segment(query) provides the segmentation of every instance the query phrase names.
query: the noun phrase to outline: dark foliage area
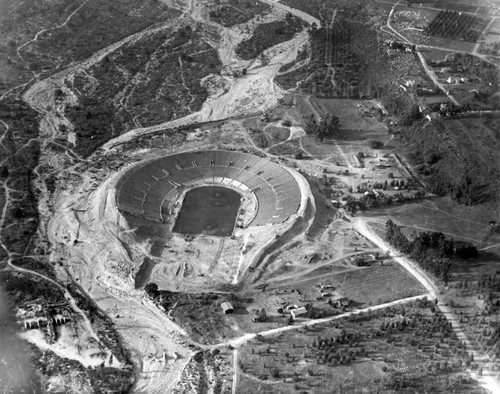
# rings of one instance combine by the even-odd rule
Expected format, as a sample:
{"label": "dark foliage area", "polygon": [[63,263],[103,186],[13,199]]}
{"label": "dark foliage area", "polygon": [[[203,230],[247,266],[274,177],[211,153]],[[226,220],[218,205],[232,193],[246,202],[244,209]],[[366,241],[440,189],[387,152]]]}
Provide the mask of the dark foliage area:
{"label": "dark foliage area", "polygon": [[[319,97],[332,97],[361,98],[374,95],[377,84],[387,76],[378,79],[377,75],[387,73],[387,65],[383,66],[386,55],[384,51],[380,51],[376,36],[370,22],[372,17],[371,12],[364,5],[353,2],[345,5],[345,9],[339,10],[334,4],[330,3],[336,13],[333,24],[327,23],[320,28],[311,25],[309,40],[311,49],[311,62],[305,66],[279,76],[275,79],[278,84],[286,89],[298,87],[301,91],[313,94]],[[303,2],[299,4],[292,1],[294,7],[305,10],[314,15],[314,11],[318,11],[320,20],[328,15],[331,9],[315,9],[315,2]]]}
{"label": "dark foliage area", "polygon": [[74,150],[77,153],[85,157],[91,154],[96,148],[100,146],[110,138],[110,131],[112,134],[113,116],[113,108],[93,98],[83,98],[77,106],[68,108],[66,114],[73,123],[77,141]]}
{"label": "dark foliage area", "polygon": [[[38,225],[38,215],[36,207],[36,191],[32,189],[31,181],[33,177],[33,170],[37,164],[39,154],[38,129],[38,114],[20,100],[5,98],[0,104],[0,119],[7,125],[8,129],[0,147],[0,157],[6,158],[1,173],[3,180],[7,182],[10,192],[11,199],[6,211],[4,225],[15,223],[17,225],[0,229],[2,236],[3,242],[9,246],[10,251],[23,254],[31,236],[35,232]],[[3,248],[0,248],[0,258],[4,252]],[[0,124],[2,131],[5,126]]]}
{"label": "dark foliage area", "polygon": [[303,48],[299,49],[296,56],[295,60],[289,63],[285,64],[278,69],[279,73],[285,73],[290,70],[298,63],[308,58],[308,53],[307,49],[303,47]]}
{"label": "dark foliage area", "polygon": [[372,149],[382,149],[384,147],[384,143],[382,141],[376,140],[370,140],[368,143],[369,147]]}
{"label": "dark foliage area", "polygon": [[52,303],[60,303],[65,301],[64,295],[62,291],[52,283],[46,280],[19,272],[3,271],[0,274],[0,281],[3,285],[4,289],[8,294],[10,299],[15,305],[19,305],[27,301],[33,301],[39,299],[45,302]]}
{"label": "dark foliage area", "polygon": [[255,16],[264,12],[270,8],[270,5],[259,1],[251,0],[229,0],[224,4],[220,4],[212,9],[209,13],[209,16],[212,21],[219,23],[224,26],[228,27],[243,23],[249,20]]}
{"label": "dark foliage area", "polygon": [[85,368],[82,364],[75,360],[60,357],[50,350],[44,349],[43,351],[34,345],[30,345],[31,361],[41,375],[47,378],[54,376],[64,376],[67,374],[72,374],[70,379],[74,381],[78,379],[89,382],[93,390],[92,392],[98,394],[121,393],[125,393],[129,392],[133,382],[134,377],[132,369],[122,369],[106,367],[89,368]]}
{"label": "dark foliage area", "polygon": [[273,46],[291,39],[297,33],[302,30],[304,26],[304,22],[291,14],[287,14],[284,21],[276,21],[259,25],[255,30],[251,38],[240,43],[236,49],[236,54],[245,60],[253,59],[260,55],[265,50]]}
{"label": "dark foliage area", "polygon": [[332,114],[327,114],[325,118],[321,119],[321,120],[318,124],[315,119],[313,114],[306,122],[305,130],[307,134],[313,136],[321,141],[322,141],[327,137],[334,137],[338,136],[339,130],[339,118]]}
{"label": "dark foliage area", "polygon": [[53,265],[40,259],[36,259],[32,257],[21,257],[13,259],[12,263],[17,267],[25,269],[39,273],[52,279],[55,279],[56,277],[55,271]]}
{"label": "dark foliage area", "polygon": [[338,334],[329,338],[325,337],[326,338],[319,337],[312,343],[312,347],[318,350],[314,354],[318,361],[318,363],[328,363],[333,366],[339,364],[344,366],[356,361],[356,358],[363,357],[365,354],[365,348],[359,345],[361,334],[360,332],[348,332],[345,330],[341,330]]}
{"label": "dark foliage area", "polygon": [[454,257],[465,259],[474,259],[478,257],[478,250],[473,244],[447,239],[441,232],[422,232],[415,236],[413,240],[409,240],[402,231],[392,220],[388,220],[386,224],[386,238],[390,244],[400,251],[409,255],[417,261],[421,267],[431,272],[435,275],[440,278],[447,284],[449,280],[452,267],[451,259]]}
{"label": "dark foliage area", "polygon": [[241,297],[233,293],[183,293],[165,290],[158,290],[158,286],[154,283],[148,283],[144,288],[146,292],[173,320],[184,328],[189,334],[192,339],[201,343],[216,343],[224,338],[235,336],[235,333],[228,326],[221,304],[226,301],[230,302],[234,308],[235,313],[247,313],[245,306],[249,300]]}
{"label": "dark foliage area", "polygon": [[[68,117],[75,126],[77,137],[76,151],[87,156],[103,143],[133,127],[157,124],[185,115],[199,109],[207,96],[207,91],[200,83],[201,79],[211,73],[218,73],[220,65],[216,50],[203,41],[200,33],[189,26],[169,32],[159,32],[127,45],[109,55],[85,73],[78,74],[75,78],[73,89],[79,92],[79,106],[66,109]],[[97,89],[89,85],[89,74],[100,83]]]}
{"label": "dark foliage area", "polygon": [[458,202],[468,204],[477,204],[495,200],[498,192],[498,173],[499,169],[497,164],[498,158],[492,157],[492,161],[485,162],[480,149],[476,150],[473,146],[461,144],[461,137],[453,123],[443,119],[426,124],[418,122],[409,127],[399,129],[408,143],[409,157],[419,173],[423,175],[430,191],[439,195],[448,195]]}
{"label": "dark foliage area", "polygon": [[446,10],[444,11],[440,11],[433,21],[429,24],[425,30],[427,34],[438,36],[451,39],[466,40],[464,41],[476,42],[479,38],[482,32],[488,23],[488,20],[471,15],[455,11]]}
{"label": "dark foliage area", "polygon": [[377,94],[385,107],[389,113],[398,117],[402,126],[409,126],[422,117],[418,107],[416,95],[402,91],[397,84],[388,84],[379,88]]}
{"label": "dark foliage area", "polygon": [[[37,71],[50,71],[53,67],[84,59],[90,56],[95,52],[119,40],[142,30],[152,25],[166,21],[179,14],[178,10],[171,9],[161,2],[153,0],[140,1],[136,0],[120,0],[111,2],[100,0],[88,2],[72,16],[68,23],[59,29],[49,30],[41,35],[38,40],[23,49],[23,55],[28,62],[30,69]],[[82,2],[75,2],[71,4],[63,3],[53,11],[55,15],[48,16],[52,7],[45,7],[41,2],[32,8],[27,5],[23,7],[26,11],[19,14],[17,24],[22,25],[19,20],[33,19],[47,16],[54,21],[50,27],[63,23],[68,15],[79,7]],[[15,24],[11,29],[16,30]],[[30,34],[35,35],[36,30]]]}
{"label": "dark foliage area", "polygon": [[75,300],[78,307],[83,310],[88,317],[94,328],[98,337],[113,353],[117,360],[125,364],[131,365],[130,356],[127,349],[123,347],[121,338],[117,331],[113,327],[114,323],[104,312],[100,310],[95,302],[88,296],[87,296],[79,286],[75,284],[69,284],[67,288],[71,295]]}
{"label": "dark foliage area", "polygon": [[122,369],[106,367],[105,368],[87,369],[86,371],[87,375],[90,379],[91,384],[96,394],[119,393],[128,393],[133,383],[134,377],[133,371],[130,369]]}

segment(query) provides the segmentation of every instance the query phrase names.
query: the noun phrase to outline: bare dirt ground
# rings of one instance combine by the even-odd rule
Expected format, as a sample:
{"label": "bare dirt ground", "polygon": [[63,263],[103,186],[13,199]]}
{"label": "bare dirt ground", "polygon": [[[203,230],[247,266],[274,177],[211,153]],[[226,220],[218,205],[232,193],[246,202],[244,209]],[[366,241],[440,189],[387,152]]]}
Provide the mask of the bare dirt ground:
{"label": "bare dirt ground", "polygon": [[[426,297],[438,299],[438,306],[451,322],[459,338],[467,339],[449,309],[442,304],[436,284],[412,262],[394,252],[367,224],[366,217],[350,218],[313,198],[309,183],[294,173],[302,191],[302,206],[296,218],[305,218],[298,233],[283,241],[275,251],[263,261],[263,267],[251,267],[265,247],[276,243],[276,236],[293,229],[291,221],[284,226],[237,233],[238,240],[226,242],[220,255],[218,245],[210,239],[199,239],[194,255],[205,253],[205,266],[213,263],[212,256],[219,254],[227,264],[216,264],[216,270],[226,270],[224,275],[213,274],[231,286],[240,284],[249,278],[257,278],[252,286],[267,284],[271,290],[257,297],[253,305],[272,310],[281,303],[303,302],[303,296],[277,294],[282,288],[298,285],[303,278],[320,281],[324,274],[314,272],[323,268],[336,274],[359,271],[348,258],[362,254],[390,252],[393,258],[412,278],[413,283],[424,288],[417,296],[405,297],[397,296],[387,302],[377,302],[338,315],[312,320],[301,320],[293,326],[282,326],[282,321],[275,320],[267,326],[253,326],[248,317],[234,319],[235,329],[241,336],[212,345],[203,345],[190,339],[185,329],[176,323],[133,283],[142,256],[148,256],[150,244],[145,239],[130,248],[122,234],[134,233],[114,205],[113,184],[127,159],[133,162],[158,153],[164,148],[138,150],[128,153],[120,150],[119,145],[146,135],[183,125],[263,112],[275,106],[285,93],[272,81],[281,66],[292,61],[307,40],[306,31],[299,33],[291,40],[266,50],[267,63],[242,61],[234,53],[238,41],[249,35],[258,22],[252,19],[243,26],[224,28],[208,21],[203,3],[192,0],[187,3],[179,2],[168,4],[183,11],[182,21],[195,20],[218,32],[220,39],[212,43],[219,48],[220,59],[229,71],[247,68],[247,74],[236,77],[230,74],[214,77],[214,89],[200,111],[163,124],[132,130],[109,141],[87,162],[68,150],[54,158],[42,150],[41,164],[66,167],[64,181],[53,196],[40,200],[41,230],[51,244],[50,258],[62,278],[70,274],[111,318],[132,356],[138,373],[134,391],[152,393],[174,392],[180,382],[190,381],[183,392],[198,392],[201,371],[192,365],[198,351],[234,347],[232,372],[226,365],[220,376],[232,377],[232,392],[238,392],[238,380],[243,372],[238,369],[238,347],[257,336],[272,336],[283,332],[326,323],[352,315],[402,304]],[[292,125],[287,142],[294,140],[312,159],[305,162],[289,157],[286,163],[301,170],[316,182],[326,173],[332,175],[340,190],[358,184],[362,178],[383,180],[387,173],[359,167],[353,157],[361,148],[370,152],[369,160],[377,160],[379,156],[358,142],[333,140],[323,146],[309,140],[301,125]],[[43,114],[41,142],[45,145],[56,140],[60,125],[67,125],[63,110],[56,105],[53,91],[77,69],[81,70],[101,60],[104,56],[147,31],[138,33],[108,47],[86,60],[46,80],[36,83],[24,94],[24,100]],[[241,121],[233,121],[227,131],[195,130],[181,149],[212,147],[221,142],[213,139],[222,136],[229,147],[245,145],[265,153],[253,143]],[[183,283],[190,258],[165,263],[152,272],[165,286],[177,271],[182,273],[174,282],[175,289],[193,291],[198,282],[206,291],[221,284],[205,281],[196,267],[190,274],[191,287]],[[279,19],[289,12],[319,26],[319,20],[273,1],[265,1],[274,6],[266,21]],[[79,355],[64,341],[53,348],[62,355],[74,358],[89,366],[96,363],[85,355]],[[209,392],[213,392],[218,381],[212,365],[205,363],[202,368]],[[490,376],[479,377],[475,371],[470,373],[491,390],[498,388]],[[190,247],[186,241],[179,238],[172,249],[179,252]],[[99,168],[94,164],[104,159],[112,160],[114,154],[117,164],[106,163]],[[34,333],[26,338],[42,348],[43,344]],[[395,164],[400,177],[407,176],[402,164]],[[318,212],[329,220],[318,224],[315,217]],[[376,121],[359,116],[370,129]],[[317,231],[317,238],[308,239],[308,231]],[[50,196],[45,186],[39,181],[43,195]],[[253,268],[260,268],[261,272],[246,276]],[[338,297],[342,296],[342,283],[338,283]],[[480,360],[483,356],[476,351],[475,357]],[[385,129],[379,128],[377,132],[383,134]],[[353,112],[352,103],[346,103]],[[0,219],[3,225],[5,211]]]}
{"label": "bare dirt ground", "polygon": [[[186,345],[184,331],[175,324],[146,297],[143,292],[134,290],[131,261],[118,236],[118,227],[108,227],[108,223],[116,223],[116,213],[112,211],[109,181],[104,183],[89,196],[88,191],[95,189],[95,178],[84,173],[74,173],[69,169],[70,178],[79,180],[72,185],[66,184],[66,190],[50,201],[42,202],[40,211],[46,226],[47,236],[54,246],[52,256],[53,260],[69,261],[68,269],[104,311],[110,314],[127,347],[131,349],[139,374],[134,389],[151,393],[172,391],[177,384],[184,369],[193,353]],[[294,59],[298,49],[308,40],[305,31],[290,41],[269,49],[267,55],[270,61],[264,66],[257,62],[249,63],[238,59],[233,53],[237,43],[256,26],[255,21],[250,21],[244,26],[238,26],[232,29],[211,25],[219,30],[221,41],[217,43],[221,60],[230,68],[249,67],[247,75],[239,78],[229,76],[223,77],[226,88],[209,99],[201,111],[171,122],[143,129],[133,130],[111,141],[103,147],[104,151],[119,143],[131,140],[140,135],[193,122],[226,118],[231,116],[261,111],[274,106],[283,93],[272,81],[280,66]],[[103,50],[89,59],[49,79],[36,84],[25,94],[24,99],[45,114],[44,126],[45,138],[56,138],[60,124],[68,124],[62,108],[58,107],[51,92],[74,72],[90,66],[135,37],[131,36]],[[182,7],[185,17],[206,23],[202,4],[191,2]],[[257,243],[270,238],[265,229],[262,235],[250,234],[244,238],[250,243]],[[284,17],[284,11],[277,9],[265,17],[271,20]],[[235,259],[238,264],[237,272],[245,271],[245,263]],[[137,37],[152,32],[140,32]]]}

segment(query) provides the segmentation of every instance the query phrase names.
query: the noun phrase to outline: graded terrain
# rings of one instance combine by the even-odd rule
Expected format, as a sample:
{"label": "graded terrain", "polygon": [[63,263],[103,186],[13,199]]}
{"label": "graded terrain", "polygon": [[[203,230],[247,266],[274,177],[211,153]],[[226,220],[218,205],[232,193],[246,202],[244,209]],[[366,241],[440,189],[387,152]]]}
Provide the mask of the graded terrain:
{"label": "graded terrain", "polygon": [[9,349],[13,367],[0,375],[9,393],[28,387],[46,393],[328,393],[414,392],[499,393],[500,199],[499,1],[450,2],[303,0],[78,1],[26,2],[21,6],[8,0],[0,4],[0,283],[10,303],[8,333],[17,339]]}

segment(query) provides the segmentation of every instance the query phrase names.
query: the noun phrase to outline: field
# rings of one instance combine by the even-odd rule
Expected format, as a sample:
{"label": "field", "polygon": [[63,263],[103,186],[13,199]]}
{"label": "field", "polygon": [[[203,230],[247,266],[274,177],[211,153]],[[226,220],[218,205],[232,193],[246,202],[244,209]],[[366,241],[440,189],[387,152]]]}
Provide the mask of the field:
{"label": "field", "polygon": [[202,234],[220,236],[231,236],[235,225],[236,218],[238,214],[240,195],[236,192],[220,187],[210,187],[197,188],[189,191],[184,198],[182,207],[177,218],[173,231],[185,234]]}
{"label": "field", "polygon": [[450,56],[450,52],[445,50],[435,49],[429,49],[429,48],[422,51],[422,52],[427,63],[437,62],[445,61],[448,56]]}
{"label": "field", "polygon": [[[469,241],[476,245],[480,250],[495,252],[494,246],[500,241],[499,236],[488,224],[497,213],[494,205],[464,207],[453,203],[449,198],[435,198],[430,200],[408,204],[403,207],[394,207],[374,211],[382,215],[378,218],[373,220],[382,235],[385,222],[389,216],[410,230],[415,232],[431,230],[441,232],[448,237],[458,240]],[[496,271],[494,267],[488,268],[488,263],[484,262],[484,268],[492,272]],[[474,270],[480,271],[478,267],[474,265]],[[486,252],[485,258],[490,255]]]}
{"label": "field", "polygon": [[[418,45],[433,47],[425,50],[433,50],[440,48],[462,52],[470,52],[474,49],[475,43],[488,23],[487,19],[464,14],[460,16],[456,13],[449,11],[440,11],[423,7],[422,8],[398,5],[393,15],[392,22],[393,27],[400,33],[414,43]],[[463,19],[466,24],[463,28],[458,26],[460,21],[452,21],[452,25],[449,26],[440,20],[446,16],[451,20],[454,18]]]}
{"label": "field", "polygon": [[476,42],[481,34],[488,24],[488,20],[457,12],[449,11],[441,11],[428,25],[425,31],[427,34],[455,40],[462,40],[472,42]]}
{"label": "field", "polygon": [[285,141],[289,138],[290,134],[290,129],[286,127],[274,126],[270,125],[265,127],[264,130],[270,142],[269,145],[274,145]]}
{"label": "field", "polygon": [[457,40],[434,36],[430,36],[420,31],[416,30],[408,30],[403,32],[403,35],[412,42],[419,46],[428,47],[444,48],[450,51],[454,51],[458,52],[469,53],[473,51],[476,43],[465,41]]}
{"label": "field", "polygon": [[480,393],[475,387],[475,382],[464,375],[462,365],[469,364],[467,354],[461,350],[461,345],[450,329],[445,319],[428,304],[420,303],[399,306],[382,312],[375,312],[355,318],[334,320],[330,323],[297,329],[274,336],[265,337],[261,336],[239,349],[237,370],[238,376],[238,393],[262,392],[285,393],[293,390],[329,394],[332,386],[344,392],[371,392],[379,390],[444,392],[450,390],[459,393]]}
{"label": "field", "polygon": [[325,114],[330,113],[334,114],[339,118],[341,127],[345,131],[348,140],[351,132],[364,132],[360,139],[380,138],[382,139],[387,138],[387,126],[375,118],[378,114],[379,108],[376,101],[363,100],[361,101],[341,99],[313,99],[321,110],[321,114]]}
{"label": "field", "polygon": [[[491,63],[467,54],[456,54],[454,55],[449,55],[444,63],[441,63],[447,67],[435,67],[434,69],[443,82],[447,83],[447,88],[462,105],[473,108],[483,108],[488,109],[500,107],[500,99],[498,96],[498,91],[499,81],[497,68]],[[451,80],[446,79],[451,76]]]}
{"label": "field", "polygon": [[384,236],[384,222],[388,217],[392,218],[404,227],[408,234],[425,231],[440,231],[447,237],[458,241],[469,242],[475,245],[479,250],[478,257],[474,259],[453,259],[450,271],[450,282],[443,290],[445,302],[452,307],[474,349],[489,352],[489,358],[490,364],[486,368],[492,373],[497,370],[496,361],[496,352],[490,349],[496,349],[496,339],[491,328],[498,326],[498,306],[499,292],[498,273],[500,268],[498,263],[500,235],[497,222],[490,219],[498,217],[498,206],[494,204],[485,204],[466,207],[462,205],[458,205],[445,198],[437,198],[415,204],[408,204],[404,209],[396,208],[387,209],[383,212],[374,212],[375,216],[371,224],[380,236]]}

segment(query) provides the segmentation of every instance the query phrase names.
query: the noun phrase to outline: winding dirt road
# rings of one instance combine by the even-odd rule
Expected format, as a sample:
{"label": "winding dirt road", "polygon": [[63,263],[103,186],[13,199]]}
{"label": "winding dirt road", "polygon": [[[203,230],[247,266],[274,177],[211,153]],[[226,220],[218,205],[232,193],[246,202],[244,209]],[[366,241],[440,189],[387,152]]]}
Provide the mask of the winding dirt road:
{"label": "winding dirt road", "polygon": [[[185,344],[195,345],[200,349],[214,349],[230,345],[236,347],[233,354],[233,393],[237,393],[238,371],[238,347],[259,336],[273,336],[284,332],[326,323],[353,315],[414,301],[423,297],[440,300],[438,289],[422,270],[407,258],[399,255],[382,239],[372,232],[362,217],[353,220],[355,230],[385,251],[389,251],[402,266],[418,279],[427,290],[428,294],[399,300],[322,319],[298,321],[293,326],[285,326],[252,334],[248,334],[214,345],[204,345],[191,341],[184,330],[172,321],[147,298],[137,292],[124,290],[109,278],[96,278],[96,289],[91,292],[103,296],[98,302],[106,310],[131,311],[116,322],[127,343],[133,345],[134,357],[138,364],[139,375],[134,389],[150,393],[165,393],[174,389],[184,368],[194,354]],[[235,65],[244,64],[249,66],[247,76],[229,79],[230,85],[228,91],[217,97],[210,98],[199,111],[184,117],[150,127],[136,128],[109,141],[103,145],[101,152],[107,152],[118,144],[132,140],[142,135],[198,122],[221,119],[271,107],[284,93],[273,81],[281,66],[295,59],[297,52],[307,41],[307,34],[303,31],[290,40],[268,50],[270,61],[267,65],[243,62],[235,56],[234,51],[237,43],[230,31],[217,25],[225,42],[232,43],[219,52],[224,63]],[[72,65],[62,72],[35,84],[23,95],[23,99],[33,108],[43,115],[42,134],[39,139],[42,144],[42,149],[57,138],[56,115],[49,108],[51,101],[47,99],[51,83],[100,62],[104,57],[127,43],[137,40],[145,35],[173,26],[177,21],[169,21],[125,38],[103,49],[84,61]],[[9,254],[8,261],[10,268],[49,280],[63,290],[68,301],[85,322],[95,338],[96,336],[88,319],[65,288],[43,275],[17,267],[11,263],[11,255],[1,239],[0,244]],[[262,0],[281,12],[289,12],[311,24],[321,25],[319,20],[303,12],[271,0]],[[184,6],[182,18],[209,24],[213,28],[214,24],[201,17],[199,3],[192,0]],[[155,361],[147,355],[148,351],[155,354],[170,351],[180,351],[186,357],[181,361]],[[467,338],[449,309],[439,301],[438,306],[452,324],[458,336],[468,343]],[[51,29],[42,29],[33,38],[16,49],[21,60],[21,50],[39,37],[45,31],[60,28],[69,22],[72,16],[86,4],[86,0],[61,25]],[[7,200],[0,215],[0,228],[4,223],[9,194],[6,180],[3,184]],[[105,217],[107,192],[105,197],[101,195],[100,220]],[[495,387],[489,376],[478,377],[487,388]],[[0,120],[0,126],[3,130],[0,140],[1,146],[9,127]],[[120,245],[119,240],[104,226],[104,232]],[[114,248],[121,258],[129,259],[122,247],[119,252]],[[400,36],[389,24],[395,4],[387,22],[387,28]],[[303,130],[295,129],[293,135],[303,135]],[[485,357],[474,350],[477,360]],[[54,244],[58,241],[54,238],[49,240]],[[72,160],[80,159],[73,155]]]}

